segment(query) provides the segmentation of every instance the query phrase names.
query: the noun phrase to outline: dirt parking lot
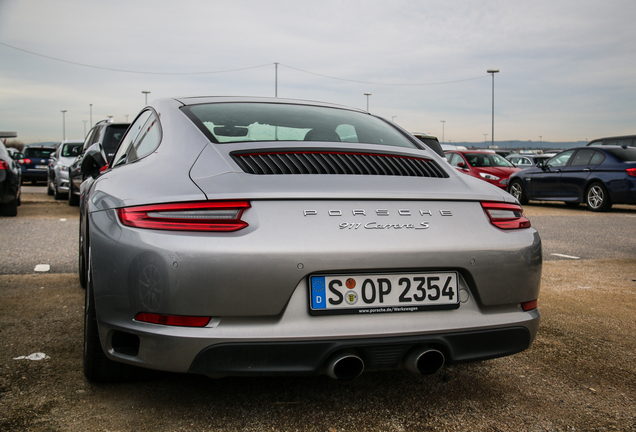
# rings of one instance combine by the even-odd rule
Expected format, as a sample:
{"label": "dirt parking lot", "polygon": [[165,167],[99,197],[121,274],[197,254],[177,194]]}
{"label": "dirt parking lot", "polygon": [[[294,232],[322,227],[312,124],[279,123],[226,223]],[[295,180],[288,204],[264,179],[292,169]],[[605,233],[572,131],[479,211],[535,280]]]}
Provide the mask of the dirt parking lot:
{"label": "dirt parking lot", "polygon": [[[217,380],[198,376],[162,374],[140,381],[114,385],[91,385],[84,379],[81,367],[83,295],[75,274],[0,275],[0,431],[377,431],[636,431],[636,259],[609,260],[545,261],[540,299],[542,320],[537,340],[528,351],[506,358],[445,368],[434,376],[418,376],[405,371],[367,373],[352,382],[336,381],[323,376],[312,378],[226,378]],[[44,353],[46,357],[40,360],[27,359],[33,353]]]}

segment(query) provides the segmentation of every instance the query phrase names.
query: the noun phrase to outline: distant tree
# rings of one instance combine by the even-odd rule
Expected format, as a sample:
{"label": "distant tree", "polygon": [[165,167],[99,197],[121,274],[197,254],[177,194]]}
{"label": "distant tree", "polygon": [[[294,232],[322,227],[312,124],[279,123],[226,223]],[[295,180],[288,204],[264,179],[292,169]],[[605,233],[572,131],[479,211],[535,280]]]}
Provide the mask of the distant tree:
{"label": "distant tree", "polygon": [[14,139],[10,140],[9,139],[6,143],[6,147],[11,147],[15,148],[19,151],[22,152],[24,148],[25,144],[21,141]]}

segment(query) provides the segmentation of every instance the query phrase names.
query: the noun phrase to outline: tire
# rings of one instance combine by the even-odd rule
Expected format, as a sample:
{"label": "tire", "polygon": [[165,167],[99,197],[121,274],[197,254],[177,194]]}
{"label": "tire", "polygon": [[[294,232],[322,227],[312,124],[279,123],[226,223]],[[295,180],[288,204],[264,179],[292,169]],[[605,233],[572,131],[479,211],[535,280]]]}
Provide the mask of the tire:
{"label": "tire", "polygon": [[527,204],[529,200],[528,199],[525,190],[521,181],[519,180],[514,180],[509,187],[509,192],[512,196],[518,200],[521,205]]}
{"label": "tire", "polygon": [[609,194],[606,188],[602,183],[598,182],[593,182],[587,189],[585,195],[585,200],[588,207],[591,211],[598,212],[604,212],[609,210],[612,206]]}
{"label": "tire", "polygon": [[79,276],[79,281],[82,288],[86,289],[87,285],[87,278],[88,280],[86,261],[84,251],[84,242],[87,240],[82,238],[82,222],[80,217],[79,237],[80,241],[79,242],[78,264]]}
{"label": "tire", "polygon": [[69,184],[68,201],[69,206],[79,206],[79,196],[75,195],[73,192],[72,182]]}
{"label": "tire", "polygon": [[1,211],[1,215],[4,216],[8,216],[10,217],[17,216],[18,199],[14,198],[13,200],[5,204],[0,205]]}
{"label": "tire", "polygon": [[48,179],[47,182],[47,194],[48,196],[52,196],[54,195],[55,181],[55,180]]}

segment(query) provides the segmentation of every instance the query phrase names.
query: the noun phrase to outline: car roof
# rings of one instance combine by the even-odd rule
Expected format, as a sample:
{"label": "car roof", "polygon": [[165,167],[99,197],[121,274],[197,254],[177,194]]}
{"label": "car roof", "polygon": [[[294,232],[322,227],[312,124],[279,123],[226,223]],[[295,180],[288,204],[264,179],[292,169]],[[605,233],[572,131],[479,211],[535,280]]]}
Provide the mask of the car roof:
{"label": "car roof", "polygon": [[254,103],[272,103],[285,104],[308,105],[334,108],[367,113],[367,111],[347,106],[330,103],[308,100],[294,99],[263,97],[248,97],[226,96],[193,96],[189,97],[178,97],[173,99],[185,105],[193,105],[213,103],[229,103],[233,102]]}

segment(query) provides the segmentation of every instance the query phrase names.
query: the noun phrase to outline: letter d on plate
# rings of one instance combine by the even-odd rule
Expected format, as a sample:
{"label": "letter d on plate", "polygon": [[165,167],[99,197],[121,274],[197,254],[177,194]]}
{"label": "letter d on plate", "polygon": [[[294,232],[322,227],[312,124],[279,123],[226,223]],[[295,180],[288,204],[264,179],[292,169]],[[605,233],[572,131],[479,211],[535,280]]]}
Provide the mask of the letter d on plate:
{"label": "letter d on plate", "polygon": [[325,309],[326,307],[325,277],[312,277],[311,280],[312,309]]}

